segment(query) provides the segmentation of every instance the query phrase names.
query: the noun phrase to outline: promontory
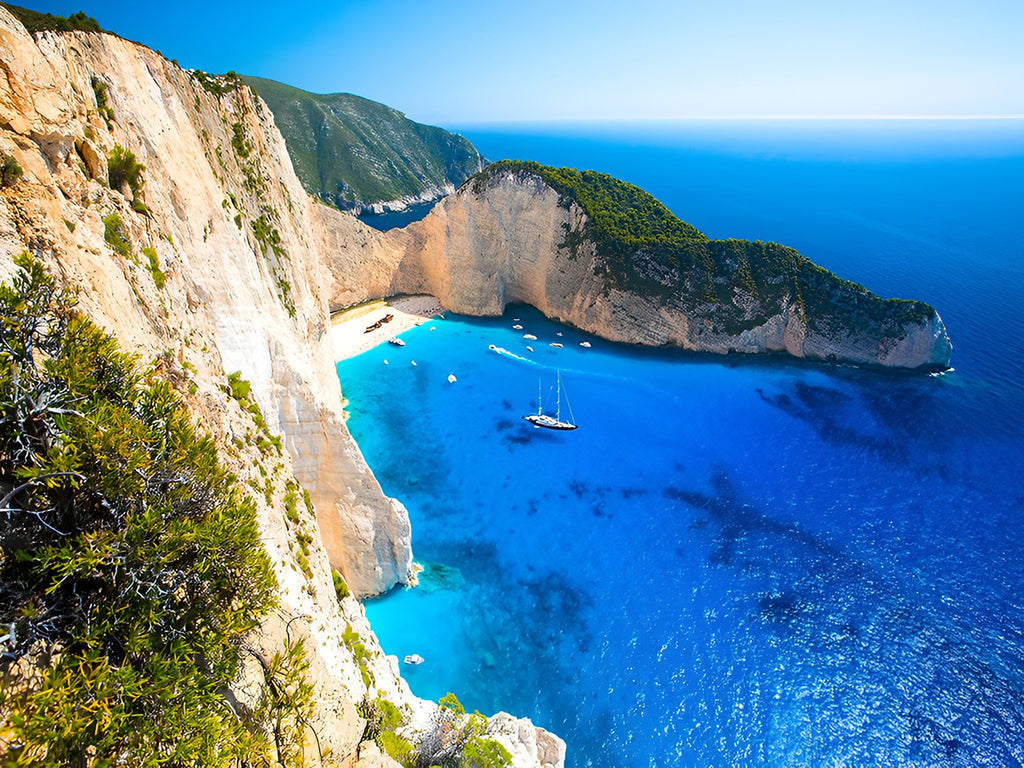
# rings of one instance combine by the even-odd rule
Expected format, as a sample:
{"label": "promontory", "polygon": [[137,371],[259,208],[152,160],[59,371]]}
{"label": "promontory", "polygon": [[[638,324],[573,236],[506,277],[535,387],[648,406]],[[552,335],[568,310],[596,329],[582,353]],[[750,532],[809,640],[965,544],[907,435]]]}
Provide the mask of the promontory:
{"label": "promontory", "polygon": [[529,303],[551,318],[614,341],[716,353],[785,353],[795,357],[910,369],[941,370],[950,363],[951,345],[938,313],[925,302],[883,298],[820,267],[791,248],[774,243],[709,239],[643,190],[601,173],[543,166],[534,162],[500,161],[476,174],[420,221],[399,230],[369,236],[361,249],[366,258],[352,260],[350,243],[340,242],[332,250],[332,308],[338,308],[376,297],[404,293],[431,293],[452,311],[473,315],[500,315],[508,303]]}

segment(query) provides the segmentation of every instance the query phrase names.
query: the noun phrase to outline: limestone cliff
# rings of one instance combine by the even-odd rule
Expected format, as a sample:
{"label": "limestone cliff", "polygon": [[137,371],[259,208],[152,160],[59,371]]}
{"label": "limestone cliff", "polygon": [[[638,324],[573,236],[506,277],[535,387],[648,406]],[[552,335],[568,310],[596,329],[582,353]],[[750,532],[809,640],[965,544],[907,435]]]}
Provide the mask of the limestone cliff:
{"label": "limestone cliff", "polygon": [[[641,190],[594,173],[628,215],[630,204],[649,206],[673,242],[669,245],[634,232],[616,233],[617,241],[600,230],[584,202],[560,181],[566,169],[547,169],[536,164],[498,163],[462,186],[421,221],[371,240],[375,261],[365,269],[370,286],[381,292],[433,293],[452,311],[478,315],[500,314],[508,302],[530,303],[551,318],[615,341],[719,353],[787,353],[798,357],[917,369],[941,368],[948,365],[951,347],[941,320],[933,308],[919,302],[882,299],[855,284],[839,279],[793,251],[777,244],[710,240],[675,217]],[[336,281],[331,305],[341,305],[354,298],[346,292],[353,263],[331,267],[346,279]]]}
{"label": "limestone cliff", "polygon": [[[219,96],[150,50],[105,34],[41,35],[36,44],[6,15],[2,35],[5,81],[0,82],[0,120],[5,126],[2,150],[15,156],[25,169],[24,179],[3,198],[3,247],[8,256],[27,247],[58,262],[68,281],[82,287],[81,302],[88,313],[126,343],[152,357],[168,349],[206,372],[238,371],[251,382],[258,404],[295,455],[297,475],[313,496],[330,559],[360,595],[380,592],[408,576],[411,559],[407,518],[399,507],[386,502],[343,425],[339,388],[326,335],[325,304],[318,291],[324,272],[313,248],[308,199],[291,172],[284,146],[268,112],[244,86]],[[137,213],[125,196],[107,187],[107,157],[115,145],[124,145],[145,165],[142,199],[147,212]],[[104,217],[119,216],[132,247],[128,257],[113,255],[104,240]],[[141,256],[141,247],[153,248],[167,284],[156,290]],[[114,118],[109,122],[97,109],[95,92],[100,83]],[[372,538],[368,538],[366,521],[377,517]]]}
{"label": "limestone cliff", "polygon": [[[278,611],[249,643],[268,658],[287,636],[305,638],[316,702],[307,757],[335,764],[355,765],[364,724],[355,705],[365,698],[386,698],[400,708],[412,728],[427,721],[435,707],[412,696],[392,660],[385,658],[354,597],[337,597],[330,566],[339,570],[356,596],[377,593],[411,577],[409,518],[399,502],[385,497],[343,423],[340,391],[327,332],[329,269],[319,205],[302,190],[269,110],[241,81],[183,71],[151,50],[107,34],[82,32],[30,34],[0,7],[0,156],[23,173],[5,175],[0,192],[0,280],[11,276],[14,256],[28,249],[65,285],[79,289],[79,307],[128,349],[174,383],[202,428],[216,438],[223,458],[257,506],[262,543],[273,559],[280,590]],[[538,742],[558,758],[557,738],[519,722],[531,738],[504,737],[520,766],[540,765]],[[242,705],[261,684],[259,664],[237,681],[233,695]],[[247,397],[228,387],[229,372],[252,383]],[[361,225],[345,216],[335,228],[358,240]],[[127,152],[145,167],[123,176]],[[300,485],[309,491],[309,504],[296,503]]]}

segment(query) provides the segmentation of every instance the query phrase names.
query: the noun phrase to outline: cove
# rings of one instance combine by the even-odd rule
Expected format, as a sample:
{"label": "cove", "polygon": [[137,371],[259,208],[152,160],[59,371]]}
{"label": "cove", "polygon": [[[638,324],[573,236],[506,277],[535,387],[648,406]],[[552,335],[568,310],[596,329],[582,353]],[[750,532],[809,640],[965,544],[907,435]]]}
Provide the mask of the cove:
{"label": "cove", "polygon": [[[409,506],[417,560],[426,566],[419,585],[367,603],[367,613],[387,654],[421,654],[426,663],[402,669],[416,695],[436,699],[453,689],[469,709],[519,712],[567,739],[571,765],[730,764],[753,762],[1001,761],[1016,753],[1022,687],[1019,609],[1013,610],[1020,560],[1004,531],[1018,528],[1021,500],[1012,465],[997,466],[1001,447],[950,435],[946,418],[963,393],[952,379],[846,368],[645,351],[610,344],[546,321],[530,308],[514,306],[503,319],[451,317],[406,332],[404,349],[385,345],[338,365],[351,411],[350,428],[384,489]],[[549,391],[559,370],[579,428],[570,434],[535,429],[520,418],[536,409],[538,378]],[[992,569],[1002,558],[1016,570]]]}
{"label": "cove", "polygon": [[[815,126],[816,144],[782,126],[707,127],[663,127],[656,135],[631,126],[565,130],[482,129],[466,133],[487,157],[528,157],[548,164],[600,170],[640,185],[709,236],[775,240],[882,295],[918,297],[934,305],[950,330],[955,371],[939,378],[771,359],[702,356],[615,346],[550,323],[528,308],[513,307],[500,319],[448,318],[403,334],[406,348],[381,347],[338,365],[343,390],[351,405],[349,427],[387,494],[399,497],[411,510],[414,556],[428,568],[416,590],[399,590],[365,605],[374,628],[389,654],[420,653],[427,661],[402,670],[416,694],[434,700],[451,690],[471,709],[520,713],[566,738],[570,766],[895,765],[1024,764],[1024,550],[1024,384],[1024,260],[1022,122],[966,122],[940,142],[933,135],[949,125]],[[536,430],[520,418],[535,410],[539,378],[546,400],[559,370],[579,428],[570,434]],[[496,355],[492,343],[530,361]]]}

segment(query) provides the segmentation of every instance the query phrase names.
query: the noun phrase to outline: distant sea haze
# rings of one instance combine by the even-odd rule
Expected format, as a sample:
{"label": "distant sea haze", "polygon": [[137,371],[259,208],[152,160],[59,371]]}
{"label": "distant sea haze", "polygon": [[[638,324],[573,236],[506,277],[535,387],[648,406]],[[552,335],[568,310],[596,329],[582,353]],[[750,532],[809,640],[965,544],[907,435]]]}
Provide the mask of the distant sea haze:
{"label": "distant sea haze", "polygon": [[[427,567],[419,586],[367,603],[367,612],[388,654],[424,656],[424,664],[402,669],[416,694],[435,699],[454,690],[468,709],[522,714],[568,740],[570,766],[897,765],[1012,765],[1024,762],[1024,567],[1024,386],[1024,252],[1024,136],[1021,121],[851,121],[824,125],[729,121],[728,125],[523,126],[461,130],[488,159],[511,157],[602,171],[642,186],[711,237],[775,240],[880,294],[925,300],[938,309],[953,341],[953,372],[939,378],[772,359],[707,356],[615,346],[550,322],[528,307],[513,307],[500,319],[448,317],[406,333],[403,349],[385,345],[338,365],[354,435],[385,490],[410,507],[415,557]],[[534,429],[521,417],[554,402],[558,372],[579,429],[567,434]]]}

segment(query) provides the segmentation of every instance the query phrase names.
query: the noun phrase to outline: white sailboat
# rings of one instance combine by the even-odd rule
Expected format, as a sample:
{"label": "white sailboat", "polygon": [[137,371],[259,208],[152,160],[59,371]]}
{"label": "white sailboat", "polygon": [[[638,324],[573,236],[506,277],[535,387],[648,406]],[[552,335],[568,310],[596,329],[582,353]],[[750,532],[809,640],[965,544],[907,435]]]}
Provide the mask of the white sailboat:
{"label": "white sailboat", "polygon": [[564,431],[577,429],[567,395],[566,401],[569,412],[569,421],[563,421],[561,417],[561,403],[562,395],[561,380],[559,371],[557,382],[556,416],[552,416],[543,412],[540,381],[538,383],[538,410],[536,414],[530,414],[522,417],[527,421],[537,427]]}

